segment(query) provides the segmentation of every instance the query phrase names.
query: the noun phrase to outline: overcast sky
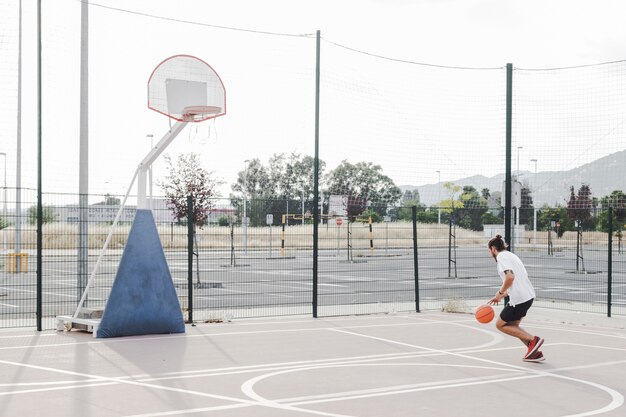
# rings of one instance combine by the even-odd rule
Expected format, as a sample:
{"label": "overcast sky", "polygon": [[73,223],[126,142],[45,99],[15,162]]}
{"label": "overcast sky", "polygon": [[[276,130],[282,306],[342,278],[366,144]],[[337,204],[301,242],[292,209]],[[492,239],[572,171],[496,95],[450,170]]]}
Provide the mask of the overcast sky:
{"label": "overcast sky", "polygon": [[[301,104],[284,92],[298,81],[311,84],[314,73],[314,39],[252,34],[248,31],[311,35],[320,29],[324,40],[364,52],[407,61],[461,67],[498,68],[509,62],[522,69],[566,67],[626,59],[626,25],[622,24],[626,11],[626,2],[618,0],[523,0],[320,0],[316,1],[194,0],[102,0],[91,2],[90,25],[90,193],[123,193],[138,163],[150,148],[146,134],[154,134],[156,142],[169,128],[168,120],[146,108],[145,83],[157,63],[173,54],[189,53],[208,61],[226,81],[227,101],[233,112],[220,120],[188,128],[168,152],[202,152],[206,166],[229,184],[246,161],[259,156],[264,162],[272,153],[293,151],[313,155],[312,132],[300,142],[290,139],[296,131],[310,132],[313,114],[298,120],[272,104],[271,97],[253,101],[254,87],[246,85],[247,72],[262,67],[275,75],[273,91],[286,100],[293,100],[294,109],[312,112],[313,95],[305,95]],[[78,151],[80,7],[79,0],[43,0],[44,90],[44,190],[75,193],[78,189]],[[16,76],[14,62],[17,35],[16,0],[0,0],[2,59],[1,70],[3,99],[0,121],[3,133],[0,151],[8,153],[8,186],[15,184],[15,131]],[[23,186],[36,186],[35,51],[35,0],[24,0],[23,153]],[[416,185],[436,182],[435,168],[428,166],[422,176],[393,178],[397,181]],[[322,156],[331,167],[346,156],[340,147],[335,156],[328,149],[332,144],[322,142]],[[270,53],[247,51],[251,39],[261,40]],[[473,166],[463,171],[442,173],[443,181],[474,172]],[[530,170],[530,146],[521,168]],[[283,66],[276,57],[298,60]],[[258,113],[255,117],[243,117],[246,111]],[[211,25],[243,30],[216,29]],[[163,174],[162,160],[156,170]],[[455,159],[453,153],[440,158]]]}

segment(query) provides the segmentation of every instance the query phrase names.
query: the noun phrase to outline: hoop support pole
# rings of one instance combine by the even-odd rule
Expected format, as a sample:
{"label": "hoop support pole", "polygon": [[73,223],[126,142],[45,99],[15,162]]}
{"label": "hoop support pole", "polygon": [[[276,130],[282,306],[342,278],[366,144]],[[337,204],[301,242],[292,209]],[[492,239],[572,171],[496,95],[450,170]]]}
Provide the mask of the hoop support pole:
{"label": "hoop support pole", "polygon": [[76,309],[72,317],[72,318],[76,319],[85,301],[93,280],[98,270],[102,260],[107,250],[114,231],[125,207],[126,202],[138,174],[139,167],[134,174],[125,196],[122,202],[108,234],[102,249],[92,272]]}
{"label": "hoop support pole", "polygon": [[151,150],[141,162],[138,168],[138,172],[137,209],[145,209],[149,208],[147,204],[147,194],[146,190],[147,186],[147,173],[150,166],[167,147],[179,134],[189,122],[180,122],[180,121],[175,124]]}

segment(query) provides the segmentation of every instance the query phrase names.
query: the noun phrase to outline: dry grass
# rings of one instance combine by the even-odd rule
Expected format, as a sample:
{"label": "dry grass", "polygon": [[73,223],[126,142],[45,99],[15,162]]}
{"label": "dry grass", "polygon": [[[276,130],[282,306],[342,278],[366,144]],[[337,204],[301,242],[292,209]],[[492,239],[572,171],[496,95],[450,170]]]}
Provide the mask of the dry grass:
{"label": "dry grass", "polygon": [[[373,224],[371,235],[368,224],[356,223],[351,226],[351,241],[354,249],[368,249],[370,245],[370,236],[374,239],[374,247],[411,248],[413,236],[411,223],[386,223]],[[197,238],[200,248],[209,249],[230,249],[232,243],[236,249],[244,246],[244,233],[240,226],[234,228],[231,241],[231,227],[210,226],[197,230]],[[69,224],[54,223],[43,225],[43,249],[76,249],[78,241],[78,224]],[[439,247],[448,245],[448,225],[417,224],[417,238],[420,247]],[[288,225],[284,231],[285,247],[291,249],[311,249],[313,245],[313,225]],[[338,246],[345,247],[348,235],[346,223],[340,227],[325,224],[318,227],[320,249],[333,249]],[[187,226],[176,226],[164,225],[158,227],[164,249],[182,249],[187,247]],[[247,227],[247,248],[268,248],[270,244],[270,227]],[[456,228],[456,246],[484,245],[487,239],[483,233]],[[89,225],[89,248],[94,249],[102,248],[111,226],[104,224],[93,225]],[[117,225],[109,246],[113,249],[124,247],[130,228],[130,224]],[[553,247],[557,250],[565,248],[576,248],[576,232],[566,232],[561,239],[552,234]],[[28,225],[22,228],[21,237],[23,248],[36,247],[36,227]],[[607,234],[600,232],[584,232],[583,237],[583,245],[607,245]],[[281,226],[273,226],[271,232],[271,246],[275,249],[280,248],[283,234]],[[13,228],[7,228],[0,231],[0,239],[10,247],[14,244],[15,234]],[[537,244],[544,245],[547,241],[547,232],[537,232]],[[522,243],[530,243],[534,233],[528,230]]]}
{"label": "dry grass", "polygon": [[459,298],[453,298],[448,300],[447,300],[441,308],[441,312],[454,313],[467,313],[471,311],[471,310],[467,303],[463,299]]}

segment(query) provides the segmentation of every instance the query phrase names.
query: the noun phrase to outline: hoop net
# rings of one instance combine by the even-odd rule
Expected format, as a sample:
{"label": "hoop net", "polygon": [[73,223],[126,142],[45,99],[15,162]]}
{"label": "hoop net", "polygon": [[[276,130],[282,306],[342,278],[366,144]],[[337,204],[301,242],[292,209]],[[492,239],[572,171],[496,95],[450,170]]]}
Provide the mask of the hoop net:
{"label": "hoop net", "polygon": [[177,55],[166,59],[157,66],[151,75],[148,82],[148,108],[179,121],[192,122],[199,122],[221,116],[226,114],[226,95],[224,86],[219,76],[210,65],[198,58],[187,55]]}

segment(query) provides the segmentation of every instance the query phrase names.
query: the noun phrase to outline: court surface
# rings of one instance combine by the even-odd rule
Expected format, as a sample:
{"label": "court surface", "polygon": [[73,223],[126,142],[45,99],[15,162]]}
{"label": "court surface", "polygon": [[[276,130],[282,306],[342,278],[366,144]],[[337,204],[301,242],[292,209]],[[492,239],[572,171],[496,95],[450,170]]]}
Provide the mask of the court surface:
{"label": "court surface", "polygon": [[491,415],[520,416],[625,416],[626,384],[626,319],[532,308],[523,327],[547,340],[541,349],[547,359],[544,363],[526,363],[520,360],[526,350],[520,342],[497,331],[493,323],[481,326],[470,314],[436,312],[313,319],[309,318],[238,320],[228,323],[201,323],[186,327],[187,334],[143,336],[95,340],[90,334],[79,332],[37,332],[30,329],[0,330],[0,416],[166,416],[275,417],[316,416],[480,416]]}

